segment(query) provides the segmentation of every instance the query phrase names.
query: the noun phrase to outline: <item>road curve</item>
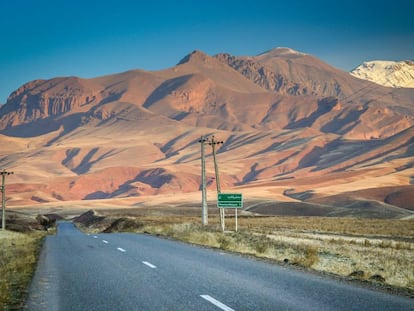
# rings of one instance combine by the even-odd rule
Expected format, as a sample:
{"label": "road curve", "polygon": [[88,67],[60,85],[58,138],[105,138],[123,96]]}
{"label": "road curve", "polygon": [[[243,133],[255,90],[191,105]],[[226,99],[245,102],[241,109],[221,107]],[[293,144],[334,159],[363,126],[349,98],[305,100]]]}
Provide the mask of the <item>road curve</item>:
{"label": "road curve", "polygon": [[198,310],[308,310],[414,310],[414,299],[390,295],[382,292],[378,292],[287,268],[217,251],[141,234],[108,234],[86,235],[82,233],[71,223],[59,223],[56,236],[47,237],[41,252],[39,263],[31,285],[25,310],[83,310]]}

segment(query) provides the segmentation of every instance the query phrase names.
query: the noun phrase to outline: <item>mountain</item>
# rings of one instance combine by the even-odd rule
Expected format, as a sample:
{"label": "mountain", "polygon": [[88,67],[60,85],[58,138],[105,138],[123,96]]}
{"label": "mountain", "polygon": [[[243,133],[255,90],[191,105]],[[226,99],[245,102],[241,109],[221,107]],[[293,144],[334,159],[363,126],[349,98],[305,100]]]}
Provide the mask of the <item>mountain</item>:
{"label": "mountain", "polygon": [[[363,88],[369,88],[373,86],[368,83],[354,79],[347,73],[341,70],[335,68],[325,63],[313,56],[287,48],[275,48],[259,55],[252,57],[242,57],[232,56],[228,54],[219,54],[214,57],[227,64],[257,84],[268,90],[280,93],[301,96],[312,95],[326,97],[332,96],[341,99],[351,97],[354,93]],[[370,96],[367,92],[363,96]]]}
{"label": "mountain", "polygon": [[[288,48],[277,48],[254,57],[238,57],[227,54],[219,54],[215,56],[220,61],[227,64],[256,84],[273,93],[291,95],[302,99],[314,96],[323,99],[321,103],[311,108],[311,112],[308,117],[301,117],[296,121],[282,124],[282,128],[292,128],[310,126],[324,132],[332,132],[336,134],[345,135],[349,138],[361,139],[386,137],[406,128],[412,125],[412,93],[384,88],[370,82],[354,78],[347,73],[331,66],[310,55],[295,51]],[[302,111],[309,106],[302,104],[294,110]],[[384,116],[388,121],[382,120]]]}
{"label": "mountain", "polygon": [[351,75],[352,75],[361,79],[368,80],[384,86],[392,87],[397,88],[414,88],[414,61],[402,61],[398,62],[392,61],[368,61],[370,62],[365,62],[351,71]]}
{"label": "mountain", "polygon": [[[0,108],[0,166],[12,169],[15,173],[8,186],[9,205],[18,205],[79,200],[120,199],[123,204],[143,204],[162,197],[169,201],[199,200],[200,174],[200,136],[214,136],[225,143],[218,146],[217,156],[220,167],[220,180],[223,191],[240,191],[252,203],[245,208],[257,213],[273,213],[317,215],[347,215],[385,217],[408,217],[413,214],[412,201],[414,166],[414,89],[392,89],[356,78],[309,55],[284,48],[278,48],[257,56],[243,57],[221,54],[210,56],[200,51],[195,51],[186,56],[174,67],[158,71],[133,70],[91,79],[65,77],[27,82],[10,95],[6,104]],[[215,184],[211,150],[207,144],[208,195],[214,195]]]}

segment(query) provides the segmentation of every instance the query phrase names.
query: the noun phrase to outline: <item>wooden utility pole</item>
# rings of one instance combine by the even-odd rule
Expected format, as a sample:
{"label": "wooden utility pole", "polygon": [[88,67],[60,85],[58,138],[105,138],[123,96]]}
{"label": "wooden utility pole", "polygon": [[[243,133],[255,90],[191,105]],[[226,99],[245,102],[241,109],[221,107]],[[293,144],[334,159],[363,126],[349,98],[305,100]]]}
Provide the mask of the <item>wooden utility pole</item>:
{"label": "wooden utility pole", "polygon": [[[215,174],[217,191],[217,195],[221,193],[221,188],[220,184],[219,171],[217,162],[216,157],[216,145],[223,144],[223,141],[217,141],[213,135],[211,139],[208,143],[212,146],[213,156],[213,158],[215,170]],[[224,225],[225,227],[224,220],[225,215],[224,213],[224,209],[222,208],[220,208],[220,220],[222,229],[224,232]]]}
{"label": "wooden utility pole", "polygon": [[201,175],[202,183],[201,187],[202,193],[202,225],[204,226],[208,224],[208,209],[206,191],[206,177],[205,156],[205,143],[209,140],[203,136],[202,135],[198,143],[201,143]]}
{"label": "wooden utility pole", "polygon": [[214,136],[213,135],[210,142],[209,140],[209,143],[212,147],[213,154],[213,158],[215,170],[216,183],[217,191],[218,194],[221,193],[221,188],[220,183],[218,166],[216,158],[216,150],[215,146],[219,144],[223,144],[223,141],[216,141]]}
{"label": "wooden utility pole", "polygon": [[7,171],[3,169],[4,170],[0,172],[0,174],[2,177],[2,184],[1,188],[2,196],[2,229],[3,231],[6,230],[6,217],[5,208],[6,210],[5,201],[5,179],[6,175],[10,175],[14,173],[12,172],[7,172]]}
{"label": "wooden utility pole", "polygon": [[[221,188],[220,184],[219,171],[216,156],[216,145],[223,144],[223,141],[217,141],[213,135],[210,140],[205,136],[201,136],[198,142],[201,143],[201,180],[202,202],[202,224],[207,226],[208,222],[208,210],[206,190],[206,178],[205,155],[205,144],[208,144],[212,146],[212,150],[214,163],[216,184],[217,190],[217,194],[221,193]],[[222,229],[224,232],[224,209],[220,208],[220,220]]]}

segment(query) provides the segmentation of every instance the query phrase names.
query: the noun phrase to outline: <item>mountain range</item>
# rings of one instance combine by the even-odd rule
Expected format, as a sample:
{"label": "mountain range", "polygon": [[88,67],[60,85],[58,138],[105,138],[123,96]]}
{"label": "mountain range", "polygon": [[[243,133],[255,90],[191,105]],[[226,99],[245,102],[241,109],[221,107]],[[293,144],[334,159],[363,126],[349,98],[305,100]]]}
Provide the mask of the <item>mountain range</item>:
{"label": "mountain range", "polygon": [[[223,142],[217,150],[222,191],[243,192],[247,203],[246,209],[253,213],[333,216],[412,217],[414,210],[413,200],[414,152],[414,88],[391,88],[358,78],[325,63],[313,56],[285,48],[277,48],[256,56],[243,57],[224,54],[210,56],[200,51],[195,51],[186,56],[174,67],[158,71],[131,70],[126,72],[89,79],[66,77],[28,82],[12,93],[0,110],[0,166],[15,171],[8,185],[8,204],[18,206],[40,203],[82,200],[114,199],[132,205],[162,197],[171,201],[199,200],[200,187],[200,137],[216,138]],[[215,181],[210,148],[208,145],[207,170],[209,201],[214,201]]]}

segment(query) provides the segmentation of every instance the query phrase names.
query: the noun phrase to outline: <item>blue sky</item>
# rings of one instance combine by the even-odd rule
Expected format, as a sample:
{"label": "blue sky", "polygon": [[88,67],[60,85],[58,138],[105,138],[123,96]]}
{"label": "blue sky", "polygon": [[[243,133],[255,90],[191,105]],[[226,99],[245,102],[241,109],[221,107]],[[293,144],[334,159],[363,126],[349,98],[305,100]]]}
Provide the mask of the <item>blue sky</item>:
{"label": "blue sky", "polygon": [[333,1],[318,0],[310,1],[246,0],[230,1],[222,0],[196,1],[82,0],[0,0],[0,103],[5,103],[9,94],[23,84],[34,79],[47,79],[59,76],[78,76],[87,78],[134,69],[157,70],[174,66],[186,55],[196,49],[212,55],[222,52],[238,55],[256,55],[275,47],[288,47],[313,55],[338,68],[349,71],[364,61],[377,59],[392,60],[403,60],[414,59],[414,0],[382,1],[363,0]]}

